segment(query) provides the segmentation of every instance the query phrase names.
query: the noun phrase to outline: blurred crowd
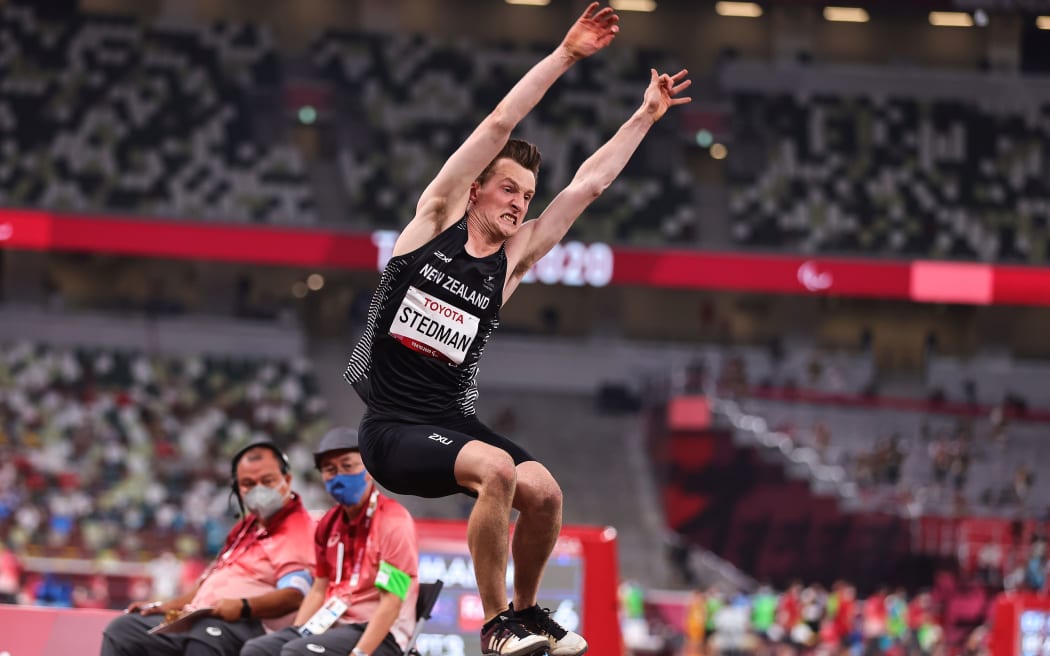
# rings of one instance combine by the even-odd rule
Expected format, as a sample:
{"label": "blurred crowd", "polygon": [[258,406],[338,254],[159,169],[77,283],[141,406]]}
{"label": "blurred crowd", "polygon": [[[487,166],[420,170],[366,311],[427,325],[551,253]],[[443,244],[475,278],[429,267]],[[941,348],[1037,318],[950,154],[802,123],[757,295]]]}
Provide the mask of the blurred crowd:
{"label": "blurred crowd", "polygon": [[233,516],[229,498],[229,456],[241,443],[263,437],[288,445],[294,471],[309,471],[312,461],[304,446],[326,427],[325,406],[305,361],[242,360],[204,357],[157,357],[144,353],[97,349],[65,349],[24,343],[0,347],[0,533],[11,548],[24,555],[139,562],[170,548],[183,558],[211,554],[220,547]]}
{"label": "blurred crowd", "polygon": [[[649,599],[640,587],[627,582],[621,586],[622,621],[626,647],[632,656],[725,656],[743,654],[786,656],[797,655],[930,656],[949,653],[949,637],[942,623],[944,600],[927,590],[911,596],[903,590],[879,589],[861,600],[852,584],[840,580],[828,590],[819,584],[806,586],[797,582],[779,592],[766,585],[749,594],[729,592],[717,586],[692,592],[683,603],[675,604]],[[976,656],[987,656],[987,629],[983,621],[966,629],[950,652]]]}
{"label": "blurred crowd", "polygon": [[92,560],[39,559],[18,554],[0,542],[0,603],[66,608],[117,609],[126,607],[128,602],[173,597],[192,587],[207,565],[206,559],[196,551],[180,556],[171,551],[164,551],[146,561],[135,563],[120,563],[101,556]]}

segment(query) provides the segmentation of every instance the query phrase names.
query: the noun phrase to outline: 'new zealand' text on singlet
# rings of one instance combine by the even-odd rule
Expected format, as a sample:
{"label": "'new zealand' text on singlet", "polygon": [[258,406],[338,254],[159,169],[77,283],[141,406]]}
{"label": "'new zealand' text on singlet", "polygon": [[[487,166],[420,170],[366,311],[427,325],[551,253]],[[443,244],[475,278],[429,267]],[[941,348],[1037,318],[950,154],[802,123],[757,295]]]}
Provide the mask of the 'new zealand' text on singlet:
{"label": "'new zealand' text on singlet", "polygon": [[486,258],[475,258],[466,252],[467,230],[465,218],[416,250],[389,260],[370,305],[366,330],[355,348],[344,375],[375,415],[424,423],[474,414],[477,367],[484,347],[498,324],[507,264],[504,249]]}

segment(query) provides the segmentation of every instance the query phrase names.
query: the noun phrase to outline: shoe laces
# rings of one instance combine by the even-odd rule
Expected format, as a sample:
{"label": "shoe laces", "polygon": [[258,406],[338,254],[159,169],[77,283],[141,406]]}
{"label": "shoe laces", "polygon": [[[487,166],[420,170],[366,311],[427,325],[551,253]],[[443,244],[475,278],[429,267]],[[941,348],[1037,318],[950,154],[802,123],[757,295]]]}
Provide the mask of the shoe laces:
{"label": "shoe laces", "polygon": [[508,632],[520,639],[528,638],[532,633],[528,631],[520,619],[512,616],[500,615],[498,622],[499,630],[497,634],[501,632]]}
{"label": "shoe laces", "polygon": [[567,630],[554,620],[550,609],[534,606],[526,611],[528,620],[534,623],[538,629],[558,640],[562,639],[567,634]]}

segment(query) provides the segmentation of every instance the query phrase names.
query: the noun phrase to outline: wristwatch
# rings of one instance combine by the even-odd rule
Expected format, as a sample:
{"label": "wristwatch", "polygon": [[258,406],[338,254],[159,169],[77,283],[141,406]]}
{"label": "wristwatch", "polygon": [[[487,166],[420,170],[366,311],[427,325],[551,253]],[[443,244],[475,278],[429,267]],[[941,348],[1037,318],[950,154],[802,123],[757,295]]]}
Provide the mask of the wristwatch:
{"label": "wristwatch", "polygon": [[354,647],[351,652],[351,656],[370,656],[368,653],[356,647]]}
{"label": "wristwatch", "polygon": [[242,604],[240,617],[243,619],[251,619],[251,608],[247,599],[243,597],[241,600]]}

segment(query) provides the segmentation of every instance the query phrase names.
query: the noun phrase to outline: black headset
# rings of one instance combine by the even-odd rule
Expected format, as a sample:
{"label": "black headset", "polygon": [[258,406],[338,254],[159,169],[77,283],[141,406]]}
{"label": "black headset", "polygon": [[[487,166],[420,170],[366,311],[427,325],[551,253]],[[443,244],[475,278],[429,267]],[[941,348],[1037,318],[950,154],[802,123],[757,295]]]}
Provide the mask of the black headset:
{"label": "black headset", "polygon": [[241,448],[233,457],[231,464],[231,494],[235,497],[240,508],[240,514],[244,515],[244,508],[243,501],[240,494],[236,473],[239,462],[248,451],[258,448],[267,448],[273,453],[278,461],[281,474],[286,476],[290,471],[290,462],[288,457],[277,445],[270,441],[266,440],[259,440],[250,443]]}

